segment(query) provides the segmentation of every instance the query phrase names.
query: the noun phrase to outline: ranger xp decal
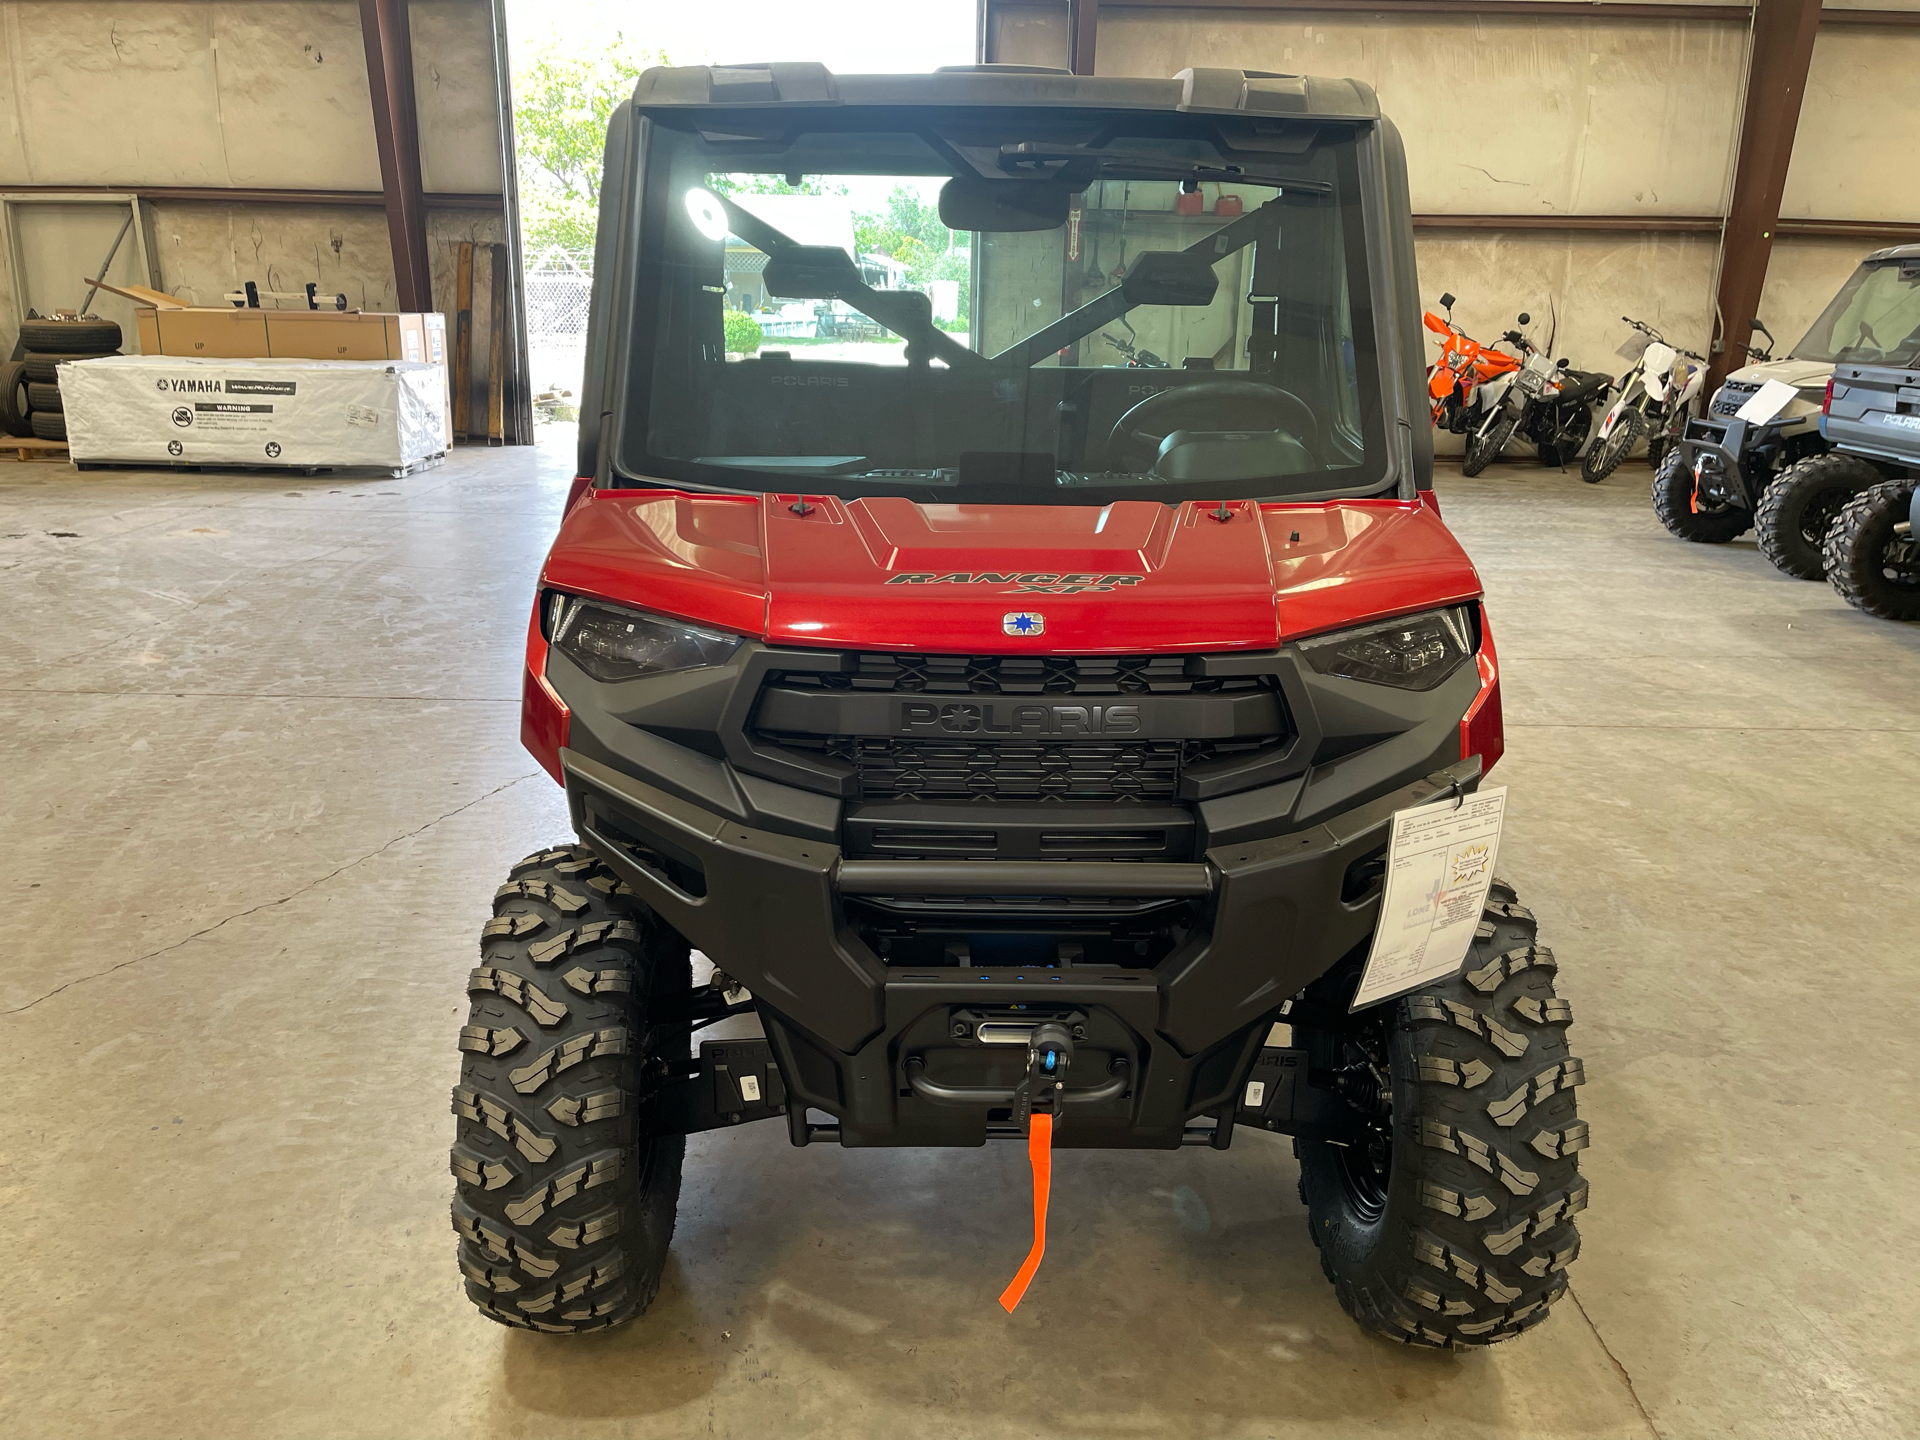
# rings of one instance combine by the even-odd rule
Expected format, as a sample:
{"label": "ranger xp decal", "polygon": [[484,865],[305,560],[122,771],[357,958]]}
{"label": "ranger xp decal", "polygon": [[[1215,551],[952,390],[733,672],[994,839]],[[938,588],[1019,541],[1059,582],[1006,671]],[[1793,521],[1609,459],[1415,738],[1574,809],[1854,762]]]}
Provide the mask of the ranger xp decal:
{"label": "ranger xp decal", "polygon": [[977,584],[1009,587],[1005,593],[1037,593],[1068,594],[1086,592],[1109,592],[1141,583],[1146,577],[1141,574],[1063,574],[1047,572],[905,572],[889,577],[885,584]]}

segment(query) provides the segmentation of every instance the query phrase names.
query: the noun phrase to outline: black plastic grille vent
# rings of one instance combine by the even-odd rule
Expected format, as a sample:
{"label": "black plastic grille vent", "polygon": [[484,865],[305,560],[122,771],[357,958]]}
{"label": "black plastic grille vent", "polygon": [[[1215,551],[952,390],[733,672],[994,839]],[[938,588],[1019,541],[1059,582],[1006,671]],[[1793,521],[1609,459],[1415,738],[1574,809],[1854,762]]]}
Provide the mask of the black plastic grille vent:
{"label": "black plastic grille vent", "polygon": [[1056,658],[1031,656],[969,657],[861,653],[853,657],[857,667],[849,672],[784,672],[769,679],[788,687],[902,693],[1010,695],[1067,694],[1071,695],[1227,693],[1261,689],[1269,683],[1266,676],[1208,677],[1188,674],[1186,656]]}
{"label": "black plastic grille vent", "polygon": [[864,800],[965,801],[1082,801],[1167,803],[1175,798],[1185,743],[1177,740],[1114,742],[1096,740],[968,742],[964,740],[833,737],[825,748],[854,765]]}
{"label": "black plastic grille vent", "polygon": [[1711,414],[1730,419],[1735,417],[1739,408],[1761,388],[1759,382],[1728,379],[1716,394],[1711,407]]}

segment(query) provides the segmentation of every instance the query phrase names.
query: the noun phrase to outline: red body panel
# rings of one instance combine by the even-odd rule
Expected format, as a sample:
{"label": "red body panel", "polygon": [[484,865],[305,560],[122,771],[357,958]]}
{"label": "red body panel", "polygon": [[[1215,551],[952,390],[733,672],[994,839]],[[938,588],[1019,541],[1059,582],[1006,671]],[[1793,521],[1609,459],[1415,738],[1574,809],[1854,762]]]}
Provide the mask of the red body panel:
{"label": "red body panel", "polygon": [[[1287,639],[1476,598],[1482,589],[1474,568],[1431,504],[1420,501],[1374,500],[1297,504],[1225,503],[1179,505],[1134,500],[1105,506],[923,505],[896,497],[843,502],[828,496],[717,497],[662,490],[587,490],[570,503],[542,574],[542,584],[784,644],[948,654],[1144,654],[1269,648]],[[523,741],[556,776],[569,713],[544,680],[546,649],[536,614],[529,633],[523,704]],[[1497,675],[1490,639],[1481,655],[1483,698],[1463,726],[1462,741],[1499,746]],[[1018,611],[1044,616],[1041,634],[1004,634],[1003,618]]]}
{"label": "red body panel", "polygon": [[[1135,654],[1270,647],[1287,638],[1476,597],[1482,588],[1472,565],[1433,509],[1417,501],[1345,501],[1306,505],[1229,502],[1222,522],[1217,504],[1128,501],[1107,506],[921,505],[902,499],[769,496],[761,500],[655,491],[590,491],[567,514],[543,572],[541,583],[781,643],[942,653]],[[1044,615],[1043,633],[1017,637],[1002,633],[1002,617],[1021,610]]]}
{"label": "red body panel", "polygon": [[[765,523],[769,598],[766,637],[777,642],[915,651],[1084,654],[1270,647],[1276,634],[1270,560],[1255,504],[1229,504],[1225,523],[1196,508],[1136,500],[1103,507],[918,505],[896,497],[841,503],[822,497],[803,518],[781,503],[767,507]],[[1016,638],[1003,633],[1003,616],[1035,611],[1044,617],[1044,632]]]}
{"label": "red body panel", "polygon": [[1462,759],[1479,755],[1483,761],[1482,776],[1490,771],[1504,754],[1504,724],[1499,682],[1497,654],[1491,632],[1483,612],[1481,646],[1475,659],[1480,679],[1480,691],[1460,723]]}
{"label": "red body panel", "polygon": [[545,669],[548,646],[541,629],[538,606],[530,620],[526,664],[523,675],[521,740],[524,746],[558,783],[565,784],[559,752],[568,745],[571,712],[546,679]]}

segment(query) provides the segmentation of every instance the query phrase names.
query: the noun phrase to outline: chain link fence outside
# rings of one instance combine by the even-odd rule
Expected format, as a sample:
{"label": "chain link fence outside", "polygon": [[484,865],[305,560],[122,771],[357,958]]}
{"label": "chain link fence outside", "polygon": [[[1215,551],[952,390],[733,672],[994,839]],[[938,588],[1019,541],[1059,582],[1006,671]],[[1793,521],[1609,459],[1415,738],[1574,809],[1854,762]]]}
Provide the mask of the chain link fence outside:
{"label": "chain link fence outside", "polygon": [[554,399],[541,404],[542,410],[571,409],[577,406],[583,375],[593,264],[592,252],[549,247],[526,255],[523,269],[531,382],[536,398],[552,393]]}

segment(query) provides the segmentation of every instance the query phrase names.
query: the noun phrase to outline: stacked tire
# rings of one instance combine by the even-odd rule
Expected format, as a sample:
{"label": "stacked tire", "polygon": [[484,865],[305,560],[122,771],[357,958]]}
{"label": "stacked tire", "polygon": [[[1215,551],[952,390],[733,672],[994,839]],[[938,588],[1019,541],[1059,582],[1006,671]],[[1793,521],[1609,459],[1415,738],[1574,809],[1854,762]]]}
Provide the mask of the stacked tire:
{"label": "stacked tire", "polygon": [[111,320],[90,319],[30,319],[21,325],[22,360],[0,362],[0,429],[9,435],[63,441],[67,438],[65,415],[60,394],[58,368],[62,362],[118,354],[123,336],[119,325]]}

